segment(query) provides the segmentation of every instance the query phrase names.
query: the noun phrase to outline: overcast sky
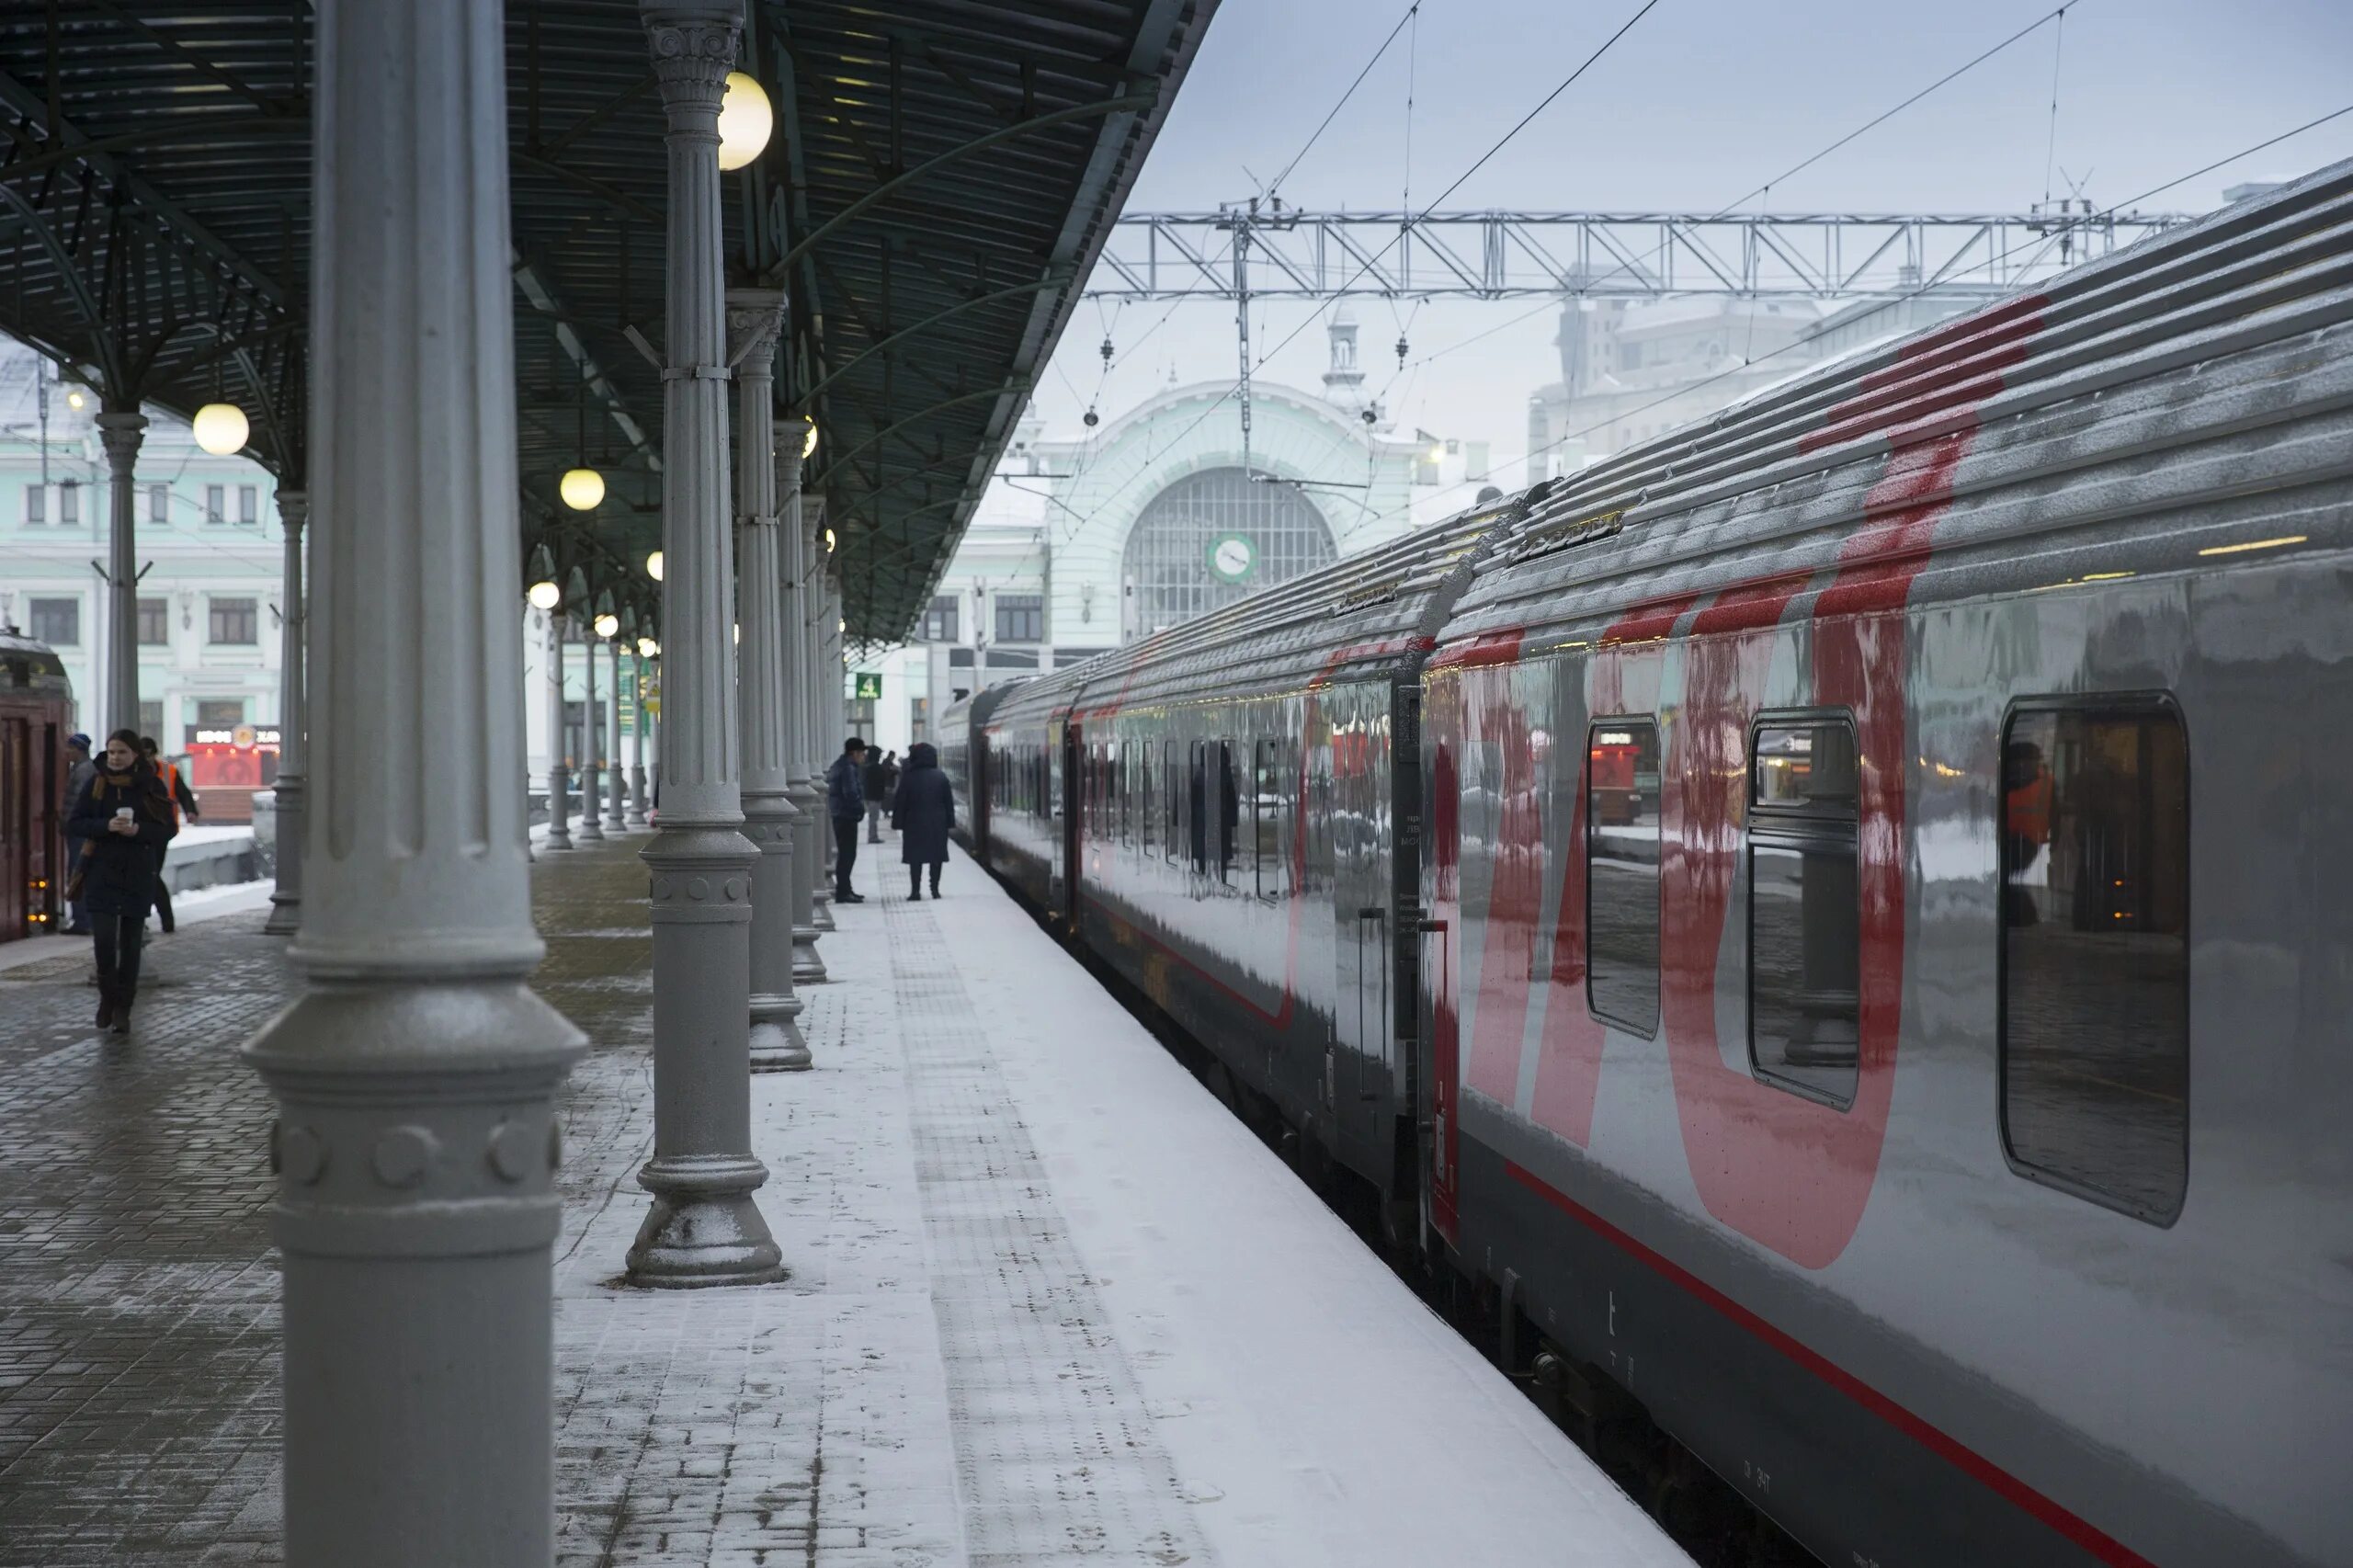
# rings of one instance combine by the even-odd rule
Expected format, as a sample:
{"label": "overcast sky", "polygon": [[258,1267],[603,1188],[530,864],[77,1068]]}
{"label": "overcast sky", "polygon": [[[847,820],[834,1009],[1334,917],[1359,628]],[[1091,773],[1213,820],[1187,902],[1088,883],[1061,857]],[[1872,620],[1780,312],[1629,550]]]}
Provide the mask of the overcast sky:
{"label": "overcast sky", "polygon": [[[1646,17],[1445,203],[1449,208],[1719,210],[2051,10],[2046,0],[1926,6],[1912,0],[1661,0]],[[2353,101],[2353,0],[2076,0],[2064,16],[2054,162],[2104,208]],[[1641,0],[1425,0],[1419,15],[1281,187],[1300,207],[1397,210],[1409,185],[1415,210],[1427,205],[1635,10]],[[1292,157],[1405,8],[1404,0],[1223,0],[1131,202],[1131,210],[1202,209],[1249,195]],[[2048,25],[1773,192],[1772,210],[2023,210],[2043,195],[2057,28]],[[1499,463],[1521,453],[1528,394],[1558,377],[1552,311],[1397,376],[1393,343],[1402,327],[1416,360],[1533,309],[1533,303],[1357,301],[1369,381],[1402,425],[1491,443]],[[1097,395],[1107,421],[1177,374],[1184,381],[1233,380],[1237,358],[1231,304],[1097,306],[1080,305],[1034,404],[1053,437],[1081,436],[1080,414]],[[2240,180],[2284,177],[2353,155],[2353,115],[2147,199],[2146,208],[2200,212]],[[1261,374],[1313,389],[1325,359],[1324,333],[1310,325]],[[1280,302],[1265,307],[1256,339],[1277,342],[1313,307]],[[1098,350],[1107,327],[1120,358],[1106,379]]]}

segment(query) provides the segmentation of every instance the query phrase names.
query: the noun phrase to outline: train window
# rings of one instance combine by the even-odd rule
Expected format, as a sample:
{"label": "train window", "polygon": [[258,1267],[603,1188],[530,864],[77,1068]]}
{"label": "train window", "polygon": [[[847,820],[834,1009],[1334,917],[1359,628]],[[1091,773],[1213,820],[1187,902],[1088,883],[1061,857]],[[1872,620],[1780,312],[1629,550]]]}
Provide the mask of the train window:
{"label": "train window", "polygon": [[1654,720],[1608,719],[1594,723],[1588,731],[1586,782],[1588,1006],[1594,1015],[1647,1037],[1656,1032],[1659,1008],[1661,831],[1658,731]]}
{"label": "train window", "polygon": [[1853,1101],[1859,1065],[1859,889],[1858,871],[1859,765],[1852,721],[1843,715],[1768,717],[1753,732],[1748,858],[1750,1046],[1752,1068],[1762,1079],[1843,1108]]}
{"label": "train window", "polygon": [[2162,699],[2026,708],[2013,713],[2004,738],[2002,854],[2002,1115],[2006,1152],[2023,1172],[2154,1223],[2167,1224],[2179,1213],[2187,1186],[2188,1074],[2188,763],[2186,733],[2177,712]]}
{"label": "train window", "polygon": [[1173,863],[1177,858],[1179,846],[1178,769],[1176,766],[1173,741],[1164,741],[1162,754],[1162,773],[1165,804],[1164,819],[1165,828],[1163,838],[1165,858]]}

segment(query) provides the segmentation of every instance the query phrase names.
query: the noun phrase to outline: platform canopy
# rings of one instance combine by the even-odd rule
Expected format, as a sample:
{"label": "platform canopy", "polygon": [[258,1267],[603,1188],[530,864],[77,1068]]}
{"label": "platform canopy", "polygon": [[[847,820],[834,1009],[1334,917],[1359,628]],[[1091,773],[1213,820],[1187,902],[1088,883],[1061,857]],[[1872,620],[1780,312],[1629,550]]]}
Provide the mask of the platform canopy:
{"label": "platform canopy", "polygon": [[[1199,42],[1216,0],[750,0],[740,66],[765,85],[776,130],[761,155],[724,179],[730,284],[785,290],[790,326],[778,412],[810,414],[820,433],[807,477],[835,531],[850,637],[891,641],[910,631],[981,495]],[[312,6],[298,0],[51,0],[0,12],[0,327],[50,355],[113,406],[159,405],[185,415],[222,398],[247,411],[253,456],[294,486],[304,473],[304,299],[308,285]],[[649,617],[658,600],[642,565],[660,535],[665,150],[647,41],[632,0],[512,0],[506,10],[524,542]],[[605,474],[607,496],[592,512],[572,512],[558,496],[561,475],[584,463]]]}

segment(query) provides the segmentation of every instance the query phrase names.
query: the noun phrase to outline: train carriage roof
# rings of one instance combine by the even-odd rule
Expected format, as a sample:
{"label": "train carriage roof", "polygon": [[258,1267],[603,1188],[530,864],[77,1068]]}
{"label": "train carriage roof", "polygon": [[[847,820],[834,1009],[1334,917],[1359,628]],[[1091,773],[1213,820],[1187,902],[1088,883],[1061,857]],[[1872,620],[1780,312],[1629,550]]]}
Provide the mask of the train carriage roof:
{"label": "train carriage roof", "polygon": [[[2353,161],[2157,235],[1980,312],[1845,358],[1565,477],[1534,505],[1511,540],[1483,562],[1445,634],[1457,644],[1502,631],[1565,628],[1589,638],[1594,621],[1740,583],[1807,576],[1833,566],[1868,513],[1893,449],[1970,429],[1980,432],[1952,492],[1977,499],[1938,533],[1938,545],[1999,529],[2006,551],[2022,555],[2068,520],[2121,519],[2176,505],[2217,483],[2178,472],[2194,446],[2234,466],[2237,488],[2290,486],[2325,478],[2349,431],[2344,407],[2353,366]],[[2226,452],[2211,444],[2260,423],[2275,434]],[[2186,369],[2179,385],[2151,386],[2153,377]]]}
{"label": "train carriage roof", "polygon": [[1480,506],[1115,650],[1041,681],[999,710],[995,722],[1008,724],[1052,711],[1086,717],[1238,696],[1271,695],[1397,670],[1430,647],[1454,596],[1468,582],[1472,561],[1518,524],[1531,495]]}

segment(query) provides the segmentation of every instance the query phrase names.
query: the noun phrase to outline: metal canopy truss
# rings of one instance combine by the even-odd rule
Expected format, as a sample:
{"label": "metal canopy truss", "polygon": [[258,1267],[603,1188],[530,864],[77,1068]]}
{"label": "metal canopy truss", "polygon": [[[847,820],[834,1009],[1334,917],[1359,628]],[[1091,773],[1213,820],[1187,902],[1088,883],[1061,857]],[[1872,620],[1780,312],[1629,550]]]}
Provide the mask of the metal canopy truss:
{"label": "metal canopy truss", "polygon": [[[791,332],[779,370],[779,412],[810,412],[821,433],[807,487],[828,508],[851,634],[891,640],[911,628],[980,497],[1206,28],[1216,0],[1029,0],[1017,6],[918,0],[880,8],[848,0],[748,0],[739,66],[761,79],[777,110],[777,130],[762,156],[723,180],[729,281],[787,289]],[[307,0],[53,0],[0,8],[0,326],[51,357],[116,407],[153,403],[183,415],[223,394],[254,415],[252,453],[292,486],[303,480],[313,8]],[[650,623],[660,599],[642,563],[659,540],[665,175],[662,111],[636,0],[507,0],[506,17],[521,507],[527,552],[544,546],[557,572]],[[561,473],[584,461],[606,474],[607,500],[590,514],[560,505]]]}
{"label": "metal canopy truss", "polygon": [[1084,295],[1115,301],[1324,299],[1341,297],[1506,299],[1560,294],[1647,299],[1690,295],[1825,299],[1933,288],[1942,294],[2001,295],[2188,219],[2180,214],[1921,214],[1811,213],[1716,215],[1640,212],[1463,211],[1410,214],[1310,212],[1251,202],[1214,211],[1123,215]]}

